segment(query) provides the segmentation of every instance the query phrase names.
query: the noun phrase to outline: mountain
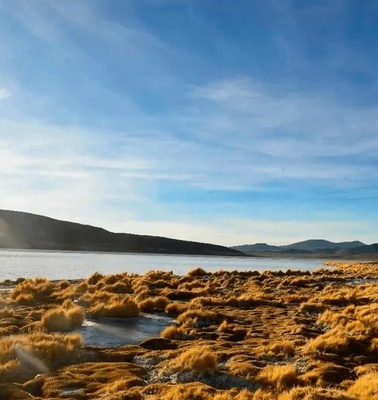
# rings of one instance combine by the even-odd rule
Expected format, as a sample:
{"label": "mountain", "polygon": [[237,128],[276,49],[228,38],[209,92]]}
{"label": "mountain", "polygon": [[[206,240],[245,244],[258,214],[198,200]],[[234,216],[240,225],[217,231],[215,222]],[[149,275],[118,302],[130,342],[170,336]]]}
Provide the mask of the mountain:
{"label": "mountain", "polygon": [[97,227],[59,220],[39,215],[16,211],[0,210],[0,248],[34,249],[45,250],[95,251],[114,252],[156,253],[171,254],[207,255],[230,256],[246,256],[242,252],[222,246],[190,241],[179,240],[162,237],[132,234],[128,233],[113,233]]}
{"label": "mountain", "polygon": [[255,244],[251,244],[236,246],[232,247],[233,249],[244,252],[259,252],[278,251],[282,251],[281,247],[272,245],[269,245],[265,243],[257,243]]}
{"label": "mountain", "polygon": [[365,245],[349,249],[344,250],[340,253],[343,255],[367,255],[378,254],[378,243],[376,243],[369,245]]}
{"label": "mountain", "polygon": [[360,241],[342,242],[331,242],[326,240],[320,239],[312,239],[308,240],[291,244],[290,245],[282,246],[280,247],[284,250],[288,250],[292,249],[297,250],[305,250],[313,252],[318,252],[321,250],[340,249],[350,249],[366,245]]}
{"label": "mountain", "polygon": [[282,246],[275,246],[264,243],[260,243],[235,246],[231,248],[244,252],[249,255],[269,257],[298,257],[302,256],[312,258],[326,257],[341,258],[347,256],[370,255],[374,257],[378,257],[377,244],[371,245],[366,245],[360,241],[340,242],[332,242],[322,239],[312,239]]}

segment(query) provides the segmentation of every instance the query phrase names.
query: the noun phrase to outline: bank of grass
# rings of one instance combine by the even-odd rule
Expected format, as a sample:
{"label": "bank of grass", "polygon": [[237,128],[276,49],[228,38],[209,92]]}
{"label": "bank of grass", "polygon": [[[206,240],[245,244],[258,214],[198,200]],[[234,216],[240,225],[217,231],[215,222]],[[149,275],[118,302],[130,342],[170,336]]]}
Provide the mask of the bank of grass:
{"label": "bank of grass", "polygon": [[[145,275],[129,274],[104,275],[97,273],[80,282],[51,282],[42,278],[19,282],[8,295],[2,294],[0,312],[0,381],[8,384],[0,388],[6,394],[12,388],[43,398],[63,398],[64,389],[77,390],[71,397],[84,400],[96,398],[112,400],[120,399],[137,400],[173,399],[218,400],[364,400],[377,398],[378,365],[378,265],[338,263],[334,268],[322,268],[312,273],[299,271],[225,272],[209,273],[200,268],[182,276],[162,271],[151,271]],[[141,346],[125,346],[118,349],[83,349],[79,338],[68,341],[69,335],[53,335],[46,333],[68,331],[80,325],[86,315],[91,318],[111,317],[126,318],[136,316],[141,312],[165,314],[176,317],[176,322],[162,331],[161,337]],[[22,387],[10,386],[15,382],[26,382]],[[38,381],[32,377],[42,372]],[[62,369],[62,365],[76,363]]]}

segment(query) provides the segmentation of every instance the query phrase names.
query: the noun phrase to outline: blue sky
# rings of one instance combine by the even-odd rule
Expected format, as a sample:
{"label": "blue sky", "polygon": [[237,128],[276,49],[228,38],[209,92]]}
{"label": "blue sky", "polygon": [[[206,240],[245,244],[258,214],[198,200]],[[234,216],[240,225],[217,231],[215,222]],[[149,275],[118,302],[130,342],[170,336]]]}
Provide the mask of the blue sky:
{"label": "blue sky", "polygon": [[21,210],[104,227],[110,230],[165,236],[230,245],[259,242],[282,244],[310,238],[324,238],[337,241],[359,239],[367,243],[377,242],[378,163],[378,4],[374,1],[302,1],[150,0],[0,1],[0,208]]}

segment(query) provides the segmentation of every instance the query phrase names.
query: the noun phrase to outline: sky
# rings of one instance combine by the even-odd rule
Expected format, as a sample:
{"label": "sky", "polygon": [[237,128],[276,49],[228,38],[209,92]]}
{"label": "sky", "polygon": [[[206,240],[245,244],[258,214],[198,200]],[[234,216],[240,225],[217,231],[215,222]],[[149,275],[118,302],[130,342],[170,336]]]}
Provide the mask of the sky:
{"label": "sky", "polygon": [[31,212],[61,219],[99,226],[112,231],[154,235],[228,245],[262,242],[280,245],[307,239],[323,238],[334,241],[360,240],[368,244],[378,242],[378,7],[377,1],[327,0],[78,0],[0,0],[0,208]]}

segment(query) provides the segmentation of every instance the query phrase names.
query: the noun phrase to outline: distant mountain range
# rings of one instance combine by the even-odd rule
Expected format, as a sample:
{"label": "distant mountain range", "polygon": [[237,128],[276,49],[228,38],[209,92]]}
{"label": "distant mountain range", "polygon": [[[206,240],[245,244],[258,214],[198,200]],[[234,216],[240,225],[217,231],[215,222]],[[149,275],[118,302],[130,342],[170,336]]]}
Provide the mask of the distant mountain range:
{"label": "distant mountain range", "polygon": [[320,255],[324,256],[331,255],[341,257],[360,255],[378,255],[378,243],[370,245],[367,245],[359,241],[341,242],[332,242],[322,239],[313,239],[282,246],[277,246],[261,243],[234,246],[231,248],[251,255],[267,255],[271,254],[275,256],[284,255]]}
{"label": "distant mountain range", "polygon": [[101,228],[70,222],[63,221],[39,215],[16,211],[0,210],[0,248],[52,250],[120,252],[177,254],[231,256],[246,256],[242,252],[227,247],[204,243],[172,239],[163,237],[140,235],[125,233],[113,233]]}

